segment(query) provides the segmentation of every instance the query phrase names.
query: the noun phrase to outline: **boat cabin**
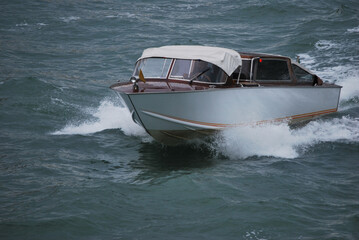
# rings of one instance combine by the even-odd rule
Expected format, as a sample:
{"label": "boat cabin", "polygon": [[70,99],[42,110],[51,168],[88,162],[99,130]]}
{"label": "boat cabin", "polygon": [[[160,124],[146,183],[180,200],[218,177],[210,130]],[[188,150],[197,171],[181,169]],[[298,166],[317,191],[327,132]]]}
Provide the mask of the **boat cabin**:
{"label": "boat cabin", "polygon": [[234,83],[241,84],[248,82],[253,82],[262,85],[279,85],[277,84],[286,85],[308,85],[312,86],[317,85],[322,85],[323,81],[319,77],[296,62],[292,62],[290,58],[276,55],[245,53],[240,53],[242,60],[242,65],[231,76]]}
{"label": "boat cabin", "polygon": [[[145,49],[141,57],[137,60],[131,81],[133,84],[132,92],[139,92],[182,91],[201,90],[209,88],[225,88],[246,87],[273,86],[284,85],[288,86],[299,85],[304,85],[311,86],[323,84],[322,80],[314,74],[300,65],[296,62],[292,62],[290,58],[278,55],[238,52],[230,49],[213,47],[199,46],[165,46],[163,47]],[[125,85],[131,83],[119,83],[110,87],[113,88],[122,86],[122,90],[127,92]]]}

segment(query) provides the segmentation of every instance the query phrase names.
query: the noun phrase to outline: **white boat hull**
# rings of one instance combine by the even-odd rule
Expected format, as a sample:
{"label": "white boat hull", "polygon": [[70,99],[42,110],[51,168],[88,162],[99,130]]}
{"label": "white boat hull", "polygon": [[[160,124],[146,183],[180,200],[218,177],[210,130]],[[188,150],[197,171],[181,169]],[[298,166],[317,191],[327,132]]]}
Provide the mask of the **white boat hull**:
{"label": "white boat hull", "polygon": [[309,119],[321,115],[331,113],[337,111],[340,94],[340,87],[333,85],[323,85],[314,87],[310,86],[250,87],[220,89],[212,89],[200,91],[180,92],[150,93],[136,93],[132,94],[120,93],[127,106],[133,114],[134,121],[143,126],[147,131],[151,135],[157,140],[168,143],[181,139],[185,139],[195,137],[202,133],[206,133],[215,130],[243,125],[263,123],[269,121],[296,121]]}

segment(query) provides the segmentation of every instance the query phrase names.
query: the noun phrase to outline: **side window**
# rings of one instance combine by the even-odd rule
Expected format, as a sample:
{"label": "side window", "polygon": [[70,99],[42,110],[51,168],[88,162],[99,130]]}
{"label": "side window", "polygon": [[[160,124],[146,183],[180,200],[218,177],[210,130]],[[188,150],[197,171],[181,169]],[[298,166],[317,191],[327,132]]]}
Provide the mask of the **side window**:
{"label": "side window", "polygon": [[312,84],[313,82],[313,75],[308,72],[300,67],[294,64],[292,64],[293,71],[296,77],[297,81],[297,83],[305,83]]}
{"label": "side window", "polygon": [[241,69],[240,78],[241,79],[247,80],[250,79],[251,64],[251,60],[242,60],[242,65]]}
{"label": "side window", "polygon": [[172,70],[171,75],[170,77],[173,78],[188,79],[189,77],[191,62],[191,60],[177,59],[176,59]]}
{"label": "side window", "polygon": [[216,83],[225,83],[226,79],[226,75],[222,69],[215,65],[214,64],[199,60],[193,60],[193,63],[191,69],[191,73],[189,77],[189,79],[193,79],[195,81],[205,82]]}
{"label": "side window", "polygon": [[257,61],[257,65],[256,80],[263,81],[290,81],[290,76],[287,62],[286,60],[272,59],[260,59]]}

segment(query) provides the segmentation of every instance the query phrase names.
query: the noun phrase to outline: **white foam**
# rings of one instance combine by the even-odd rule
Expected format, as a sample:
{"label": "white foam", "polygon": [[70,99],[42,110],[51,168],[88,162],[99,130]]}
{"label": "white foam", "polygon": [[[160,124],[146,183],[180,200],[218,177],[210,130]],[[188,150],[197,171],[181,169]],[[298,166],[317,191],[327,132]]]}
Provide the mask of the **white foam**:
{"label": "white foam", "polygon": [[359,98],[359,72],[357,71],[350,71],[346,73],[345,76],[341,77],[337,82],[339,85],[343,86],[341,93],[341,100],[343,101],[347,101],[351,99],[358,98]]}
{"label": "white foam", "polygon": [[75,16],[72,16],[68,17],[62,17],[60,18],[63,22],[68,23],[72,21],[76,21],[80,19],[80,17]]}
{"label": "white foam", "polygon": [[311,66],[316,62],[314,57],[313,57],[308,54],[298,54],[298,55],[300,59],[301,64],[305,66],[306,66],[309,70]]}
{"label": "white foam", "polygon": [[144,137],[148,136],[144,129],[133,122],[131,115],[129,111],[126,107],[119,105],[115,104],[109,100],[103,100],[98,108],[93,109],[89,108],[84,110],[94,117],[94,120],[85,120],[81,122],[77,123],[70,123],[60,130],[51,134],[58,135],[66,135],[81,134],[85,135],[103,131],[107,129],[121,129],[123,133],[129,136],[137,136]]}
{"label": "white foam", "polygon": [[107,15],[104,17],[109,18],[135,18],[137,17],[136,14],[132,14],[127,12],[125,13],[120,13],[113,15]]}
{"label": "white foam", "polygon": [[245,239],[256,240],[265,240],[268,238],[265,238],[261,235],[263,235],[263,230],[258,230],[260,231],[254,230],[246,232],[245,237]]}
{"label": "white foam", "polygon": [[283,158],[296,158],[310,147],[323,142],[335,142],[339,141],[348,142],[359,142],[359,119],[355,119],[348,117],[342,117],[329,120],[319,120],[313,121],[301,128],[291,129],[286,123],[274,124],[267,124],[255,126],[245,126],[221,131],[213,144],[210,147],[232,159],[241,159],[256,156],[269,156]]}
{"label": "white foam", "polygon": [[16,27],[20,27],[29,26],[29,24],[28,23],[24,21],[23,23],[17,24],[16,23]]}
{"label": "white foam", "polygon": [[333,48],[337,48],[339,46],[338,44],[331,41],[325,40],[319,40],[315,45],[315,47],[319,50],[328,50]]}
{"label": "white foam", "polygon": [[347,32],[352,33],[358,33],[359,31],[359,26],[354,28],[348,29],[347,28]]}

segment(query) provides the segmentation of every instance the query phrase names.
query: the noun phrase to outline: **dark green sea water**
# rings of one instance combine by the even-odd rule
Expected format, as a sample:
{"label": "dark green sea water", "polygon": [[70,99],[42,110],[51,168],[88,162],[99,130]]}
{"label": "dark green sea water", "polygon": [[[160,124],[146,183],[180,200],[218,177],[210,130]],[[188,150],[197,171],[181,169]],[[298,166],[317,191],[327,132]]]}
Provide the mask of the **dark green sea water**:
{"label": "dark green sea water", "polygon": [[[359,239],[359,2],[355,0],[248,1],[210,0],[153,1],[107,0],[97,1],[61,0],[39,1],[1,0],[0,5],[0,239],[284,239]],[[343,86],[339,109],[337,113],[294,127],[285,124],[254,127],[244,127],[224,132],[209,141],[192,142],[181,146],[166,147],[153,141],[141,128],[132,123],[129,114],[109,86],[119,80],[128,81],[136,60],[145,48],[173,44],[184,44],[226,47],[238,50],[280,54],[294,58],[299,55],[303,64],[323,79]]]}

